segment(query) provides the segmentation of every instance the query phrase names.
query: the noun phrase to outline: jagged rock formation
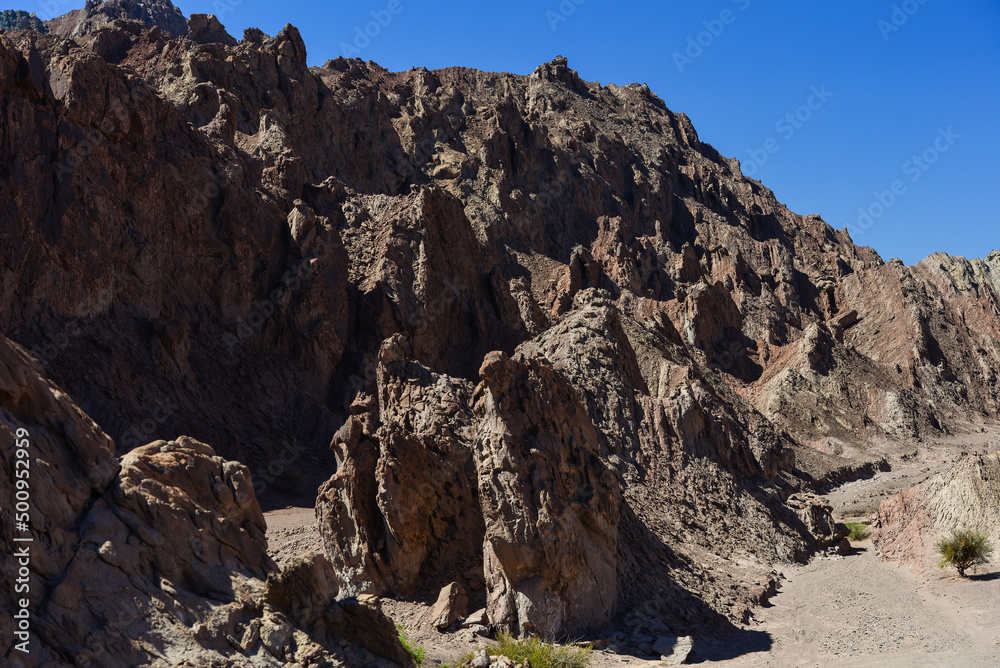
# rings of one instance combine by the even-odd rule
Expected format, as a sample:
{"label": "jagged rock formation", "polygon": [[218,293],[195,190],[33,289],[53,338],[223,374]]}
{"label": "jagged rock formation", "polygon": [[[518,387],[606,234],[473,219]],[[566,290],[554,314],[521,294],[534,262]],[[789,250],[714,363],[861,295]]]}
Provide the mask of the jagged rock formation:
{"label": "jagged rock formation", "polygon": [[473,399],[480,428],[476,444],[479,485],[485,522],[484,564],[489,595],[487,610],[491,623],[519,632],[550,637],[585,630],[598,630],[610,621],[617,603],[617,559],[621,496],[618,477],[600,458],[600,438],[574,388],[540,355],[536,357],[520,352],[513,359],[498,351],[487,356],[479,373],[482,379]]}
{"label": "jagged rock formation", "polygon": [[179,9],[168,0],[87,0],[84,9],[74,10],[45,22],[47,29],[54,34],[71,39],[82,38],[119,19],[135,20],[150,26],[157,27],[173,36],[179,37],[187,34],[188,30],[187,21]]}
{"label": "jagged rock formation", "polygon": [[327,550],[344,580],[345,590],[354,593],[436,593],[435,584],[448,577],[465,581],[466,589],[483,591],[481,546],[484,528],[479,506],[472,442],[476,439],[470,402],[471,386],[460,379],[444,376],[409,360],[411,353],[401,336],[388,339],[379,352],[377,398],[362,393],[351,407],[352,415],[332,440],[338,463],[337,473],[319,490],[316,511]]}
{"label": "jagged rock formation", "polygon": [[[4,544],[30,549],[30,591],[16,595],[9,586],[0,597],[7,614],[0,623],[0,652],[4,665],[153,666],[198,665],[239,666],[325,665],[410,665],[391,622],[376,610],[353,599],[338,600],[338,577],[323,555],[304,555],[280,573],[268,556],[264,522],[246,466],[217,457],[210,447],[186,437],[144,445],[116,461],[113,442],[42,374],[39,366],[24,350],[0,336],[0,445],[4,477],[0,493],[13,499],[17,442],[27,440],[31,531],[16,531],[14,507],[5,503],[1,515]],[[15,649],[15,598],[30,600],[31,628],[30,655]],[[3,572],[18,573],[17,557],[8,550],[0,557]],[[14,536],[33,538],[30,544],[14,542]]]}
{"label": "jagged rock formation", "polygon": [[872,541],[881,559],[904,562],[919,570],[935,566],[938,558],[935,551],[935,543],[955,529],[971,529],[984,533],[994,546],[1000,543],[1000,452],[984,455],[969,455],[962,459],[949,470],[931,477],[922,483],[883,502],[876,513],[873,525]]}
{"label": "jagged rock formation", "polygon": [[256,470],[272,463],[289,438],[306,445],[308,464],[331,474],[316,502],[327,554],[346,593],[393,593],[427,597],[456,581],[511,629],[569,634],[629,616],[656,615],[676,627],[716,628],[746,613],[773,589],[772,565],[838,543],[843,532],[808,489],[903,442],[998,419],[1000,338],[995,255],[979,263],[937,255],[912,268],[883,260],[815,216],[798,216],[699,138],[692,125],[645,88],[584,82],[561,57],[524,76],[455,69],[391,73],[372,63],[340,59],[309,69],[301,35],[290,25],[273,37],[249,29],[237,43],[212,16],[195,15],[182,29],[164,2],[140,16],[115,0],[60,19],[49,36],[29,30],[0,36],[0,158],[1,276],[0,330],[35,352],[46,372],[126,451],[187,435]]}
{"label": "jagged rock formation", "polygon": [[29,29],[44,33],[48,30],[34,12],[29,13],[22,10],[13,10],[5,9],[0,12],[0,31],[13,31]]}
{"label": "jagged rock formation", "polygon": [[768,568],[729,568],[726,561],[764,564],[796,558],[838,542],[845,534],[817,498],[782,502],[794,491],[787,480],[794,458],[765,418],[731,391],[719,393],[682,349],[621,314],[605,291],[587,289],[577,295],[572,310],[542,335],[519,346],[513,358],[500,351],[486,355],[475,390],[460,379],[440,375],[411,360],[412,349],[398,333],[383,343],[376,372],[378,401],[362,392],[351,408],[353,414],[333,440],[340,469],[320,491],[316,512],[328,551],[350,592],[413,594],[418,582],[438,584],[457,572],[473,595],[486,596],[491,624],[549,636],[601,629],[618,610],[643,609],[669,619],[698,618],[719,621],[713,609],[740,619],[770,586]]}

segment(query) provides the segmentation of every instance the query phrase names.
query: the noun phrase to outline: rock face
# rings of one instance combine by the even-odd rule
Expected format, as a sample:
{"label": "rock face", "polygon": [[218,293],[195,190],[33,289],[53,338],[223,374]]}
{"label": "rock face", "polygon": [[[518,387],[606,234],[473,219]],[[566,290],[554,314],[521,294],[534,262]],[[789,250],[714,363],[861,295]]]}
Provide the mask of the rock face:
{"label": "rock face", "polygon": [[[260,190],[260,173],[252,158],[216,142],[216,128],[224,134],[225,94],[211,137],[189,125],[183,113],[140,81],[90,51],[50,37],[21,33],[26,52],[4,45],[3,91],[25,125],[6,125],[4,130],[32,135],[3,149],[23,173],[17,180],[3,179],[4,253],[18,253],[26,264],[41,270],[6,275],[4,288],[22,296],[24,309],[4,309],[2,327],[27,345],[61,386],[70,388],[123,451],[156,439],[177,437],[179,429],[260,471],[292,445],[308,451],[323,450],[339,424],[323,400],[346,339],[348,260],[338,230],[304,204],[284,211]],[[123,56],[121,49],[183,48],[159,32],[131,23],[101,28],[86,39],[108,57]],[[76,249],[68,266],[56,268],[41,238],[58,238]],[[313,220],[309,234],[296,242],[289,234],[289,214]],[[114,187],[74,212],[90,188],[88,174]],[[51,164],[36,157],[51,149],[59,155]],[[117,379],[136,378],[135,390],[125,390]],[[18,183],[40,184],[30,197]],[[127,193],[131,206],[111,205]],[[99,231],[90,215],[106,220]],[[45,303],[59,304],[48,316]],[[115,257],[110,246],[127,248]],[[83,387],[106,388],[91,395]],[[183,95],[199,96],[192,86]],[[60,43],[70,51],[58,56]],[[13,247],[26,242],[23,254]]]}
{"label": "rock face", "polygon": [[[837,541],[844,530],[807,493],[825,480],[868,466],[903,443],[978,426],[999,416],[1000,323],[996,255],[979,262],[937,255],[913,267],[883,260],[816,216],[798,216],[699,137],[685,115],[674,113],[644,86],[603,86],[585,81],[560,57],[524,76],[455,69],[391,73],[373,63],[341,59],[310,69],[302,36],[290,24],[272,38],[253,28],[237,43],[211,15],[184,19],[170,4],[109,0],[54,20],[47,35],[29,29],[0,35],[0,183],[1,331],[33,353],[45,374],[94,420],[78,417],[100,443],[87,484],[45,482],[67,493],[61,529],[80,541],[79,519],[92,495],[123,505],[115,455],[137,471],[153,462],[197,461],[202,483],[243,489],[242,474],[223,462],[238,459],[258,479],[289,452],[304,452],[289,464],[327,476],[316,500],[317,516],[340,596],[387,593],[432,599],[445,584],[459,583],[495,623],[517,631],[572,634],[617,620],[661,617],[675,631],[726,627],[773,591],[773,562],[800,559]],[[211,535],[237,550],[183,585],[223,587],[223,571],[257,582],[274,571],[256,561],[255,514],[242,514],[197,487],[178,508],[225,506],[230,522]],[[298,656],[291,627],[261,622],[239,645]],[[321,563],[301,567],[332,583]],[[311,617],[294,628],[321,635]],[[233,543],[233,525],[252,537]]]}
{"label": "rock face", "polygon": [[339,465],[337,473],[319,490],[316,511],[326,547],[345,582],[344,587],[352,593],[436,593],[441,579],[459,574],[467,589],[481,592],[483,580],[481,546],[484,531],[471,446],[474,439],[473,420],[469,397],[472,388],[464,381],[439,374],[408,360],[408,347],[401,336],[387,340],[380,350],[377,371],[377,399],[362,392],[351,408],[353,414],[332,441]]}
{"label": "rock face", "polygon": [[34,12],[29,13],[22,10],[11,10],[8,9],[0,11],[0,30],[12,31],[30,29],[43,33],[47,32],[47,28],[37,16]]}
{"label": "rock face", "polygon": [[181,11],[168,0],[86,0],[85,7],[54,18],[45,22],[46,27],[54,34],[73,39],[81,38],[119,19],[125,19],[139,21],[149,26],[157,27],[173,36],[182,36],[187,34],[188,30],[187,22]]}
{"label": "rock face", "polygon": [[192,41],[202,44],[218,43],[230,47],[236,46],[237,41],[225,31],[224,27],[214,15],[192,14],[188,22],[188,36]]}
{"label": "rock face", "polygon": [[[5,545],[19,545],[13,537],[30,535],[30,592],[20,593],[29,600],[32,623],[29,655],[15,649],[13,616],[4,615],[0,651],[4,665],[170,666],[174,665],[277,666],[308,659],[315,665],[410,665],[388,618],[351,600],[338,600],[337,576],[322,554],[303,557],[279,573],[267,554],[264,520],[246,466],[218,458],[209,446],[185,437],[170,442],[156,441],[115,460],[113,442],[60,391],[42,376],[40,367],[24,350],[0,336],[0,443],[5,473],[0,493],[13,499],[17,442],[27,440],[31,529],[15,531],[14,508],[6,503],[1,515]],[[0,559],[5,572],[17,573],[16,558],[7,550]],[[2,594],[5,611],[18,608],[11,588]]]}
{"label": "rock face", "polygon": [[599,436],[575,390],[542,358],[494,353],[487,356],[480,371],[482,380],[472,400],[480,428],[476,446],[480,496],[486,528],[484,563],[489,594],[488,617],[497,626],[552,638],[563,633],[599,629],[611,619],[617,602],[617,562],[620,492],[617,477],[600,458]]}
{"label": "rock face", "polygon": [[937,541],[956,529],[971,529],[984,533],[994,546],[1000,543],[1000,452],[986,455],[970,455],[962,459],[948,471],[933,476],[919,485],[884,501],[878,509],[873,526],[872,540],[880,559],[903,562],[917,569],[934,567],[938,559],[934,547]]}
{"label": "rock face", "polygon": [[[583,290],[557,325],[517,348],[513,358],[499,350],[485,357],[474,392],[460,380],[437,375],[408,359],[413,349],[397,334],[382,345],[377,369],[378,401],[362,391],[350,410],[354,413],[333,441],[341,468],[321,490],[316,511],[328,550],[350,592],[413,593],[416,581],[438,583],[451,572],[465,573],[472,595],[486,597],[490,622],[518,633],[577,634],[604,627],[617,613],[641,605],[652,614],[713,618],[712,610],[685,588],[712,599],[717,608],[740,619],[769,584],[767,570],[722,568],[714,574],[742,594],[734,597],[693,577],[688,568],[713,554],[760,563],[796,558],[839,541],[847,530],[833,522],[829,508],[805,497],[781,503],[792,491],[785,480],[794,462],[764,418],[732,393],[720,395],[696,375],[696,365],[684,352],[620,313],[607,292]],[[466,556],[446,569],[430,567],[461,552]],[[426,559],[436,544],[440,557]]]}

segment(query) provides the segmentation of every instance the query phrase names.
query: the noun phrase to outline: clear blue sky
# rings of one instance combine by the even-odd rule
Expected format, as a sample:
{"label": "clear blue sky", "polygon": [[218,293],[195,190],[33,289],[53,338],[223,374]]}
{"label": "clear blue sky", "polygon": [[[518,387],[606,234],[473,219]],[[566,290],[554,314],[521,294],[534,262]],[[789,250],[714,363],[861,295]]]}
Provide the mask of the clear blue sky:
{"label": "clear blue sky", "polygon": [[[734,156],[796,213],[817,213],[838,229],[848,225],[856,242],[874,247],[884,258],[898,257],[911,264],[937,250],[978,258],[999,247],[1000,144],[1000,1],[991,0],[843,0],[836,2],[742,0],[615,2],[604,0],[555,0],[475,3],[450,0],[380,0],[279,3],[256,0],[180,0],[181,11],[215,13],[238,39],[245,27],[256,26],[272,36],[288,21],[302,31],[312,65],[341,54],[374,17],[392,17],[357,55],[395,70],[457,66],[528,74],[541,62],[563,54],[584,79],[606,83],[646,82],[672,109],[690,115],[701,137],[725,155]],[[700,38],[702,51],[690,49],[691,62],[676,59]],[[833,95],[823,102],[810,91],[824,88]],[[795,112],[809,120],[778,123]],[[860,219],[859,208],[867,209],[871,217]],[[811,101],[816,110],[799,109]]]}

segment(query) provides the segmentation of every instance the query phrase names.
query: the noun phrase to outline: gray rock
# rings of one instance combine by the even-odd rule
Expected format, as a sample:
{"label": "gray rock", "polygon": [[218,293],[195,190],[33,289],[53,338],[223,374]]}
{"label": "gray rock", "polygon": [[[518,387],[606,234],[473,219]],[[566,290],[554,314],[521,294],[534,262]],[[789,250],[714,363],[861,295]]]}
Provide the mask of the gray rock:
{"label": "gray rock", "polygon": [[661,656],[661,661],[677,664],[685,664],[693,648],[693,638],[689,636],[681,637],[669,637],[665,636],[658,639],[653,646],[653,651]]}
{"label": "gray rock", "polygon": [[468,596],[463,587],[456,582],[443,587],[431,612],[431,618],[435,627],[442,631],[450,626],[465,614],[468,604]]}
{"label": "gray rock", "polygon": [[482,608],[470,614],[465,620],[462,625],[463,628],[468,628],[479,625],[484,626],[488,626],[488,618],[486,609]]}
{"label": "gray rock", "polygon": [[489,629],[485,625],[472,625],[466,628],[473,636],[488,637],[489,635]]}

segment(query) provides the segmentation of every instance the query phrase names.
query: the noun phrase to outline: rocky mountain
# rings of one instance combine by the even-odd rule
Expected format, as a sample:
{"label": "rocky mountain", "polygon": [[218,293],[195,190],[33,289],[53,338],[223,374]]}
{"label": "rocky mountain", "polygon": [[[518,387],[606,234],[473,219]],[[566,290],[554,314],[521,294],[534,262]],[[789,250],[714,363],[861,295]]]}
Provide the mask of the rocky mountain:
{"label": "rocky mountain", "polygon": [[7,9],[0,11],[0,30],[7,31],[15,31],[29,29],[35,30],[39,32],[47,32],[47,29],[40,19],[38,19],[34,12],[30,13],[20,10],[11,10]]}
{"label": "rocky mountain", "polygon": [[[381,594],[433,599],[441,585],[458,581],[498,628],[556,636],[656,620],[677,632],[722,633],[774,591],[773,565],[837,547],[846,533],[813,492],[923,438],[997,421],[1000,344],[996,254],[981,262],[936,255],[913,267],[883,260],[816,216],[798,216],[699,137],[686,116],[673,112],[645,86],[588,83],[560,57],[525,76],[462,69],[390,72],[373,63],[339,58],[310,69],[303,40],[292,25],[272,37],[250,28],[238,42],[210,15],[177,25],[167,4],[108,1],[49,22],[50,35],[25,30],[0,36],[0,259],[0,331],[35,356],[20,361],[76,402],[99,441],[104,473],[87,483],[117,517],[136,504],[159,504],[157,479],[172,480],[189,461],[200,472],[173,502],[225,518],[210,534],[237,552],[208,563],[212,576],[186,575],[187,613],[164,612],[177,646],[225,655],[212,586],[250,606],[230,613],[244,629],[270,614],[251,592],[275,571],[264,559],[260,517],[247,482],[298,468],[323,475],[315,506],[326,554],[301,568],[336,585],[316,589],[350,602]],[[158,573],[184,573],[191,556],[181,540],[164,554],[149,554],[149,543],[118,567],[142,584]],[[81,526],[74,505],[63,541],[127,542],[114,525]],[[342,632],[315,617],[323,599],[286,623],[319,644]],[[106,646],[142,652],[117,616]],[[108,602],[161,596],[143,586],[106,592]],[[234,650],[268,666],[249,632]],[[168,509],[142,516],[143,525],[164,534]],[[205,624],[207,637],[180,632],[176,619]],[[15,417],[23,404],[3,393],[5,410]],[[76,622],[77,635],[103,623],[95,617]],[[70,633],[52,651],[79,641]],[[301,651],[285,643],[276,657]]]}
{"label": "rocky mountain", "polygon": [[[13,505],[4,505],[2,531],[5,545],[23,548],[0,555],[3,572],[15,573],[30,560],[27,589],[6,588],[0,598],[7,613],[0,622],[0,649],[8,666],[257,666],[314,665],[389,666],[409,663],[392,624],[369,600],[339,599],[339,580],[323,554],[305,554],[280,572],[268,555],[264,521],[246,466],[217,457],[211,447],[188,438],[149,443],[116,460],[113,441],[43,374],[41,367],[24,349],[0,336],[0,444],[3,454],[4,492],[14,498],[13,480],[26,480],[31,509],[30,543],[15,542],[26,533],[15,525]],[[28,653],[17,650],[17,629],[32,633]],[[28,609],[30,624],[20,625],[13,611]],[[26,467],[18,466],[21,447],[32,454]],[[31,605],[16,602],[23,596]]]}
{"label": "rocky mountain", "polygon": [[119,19],[135,20],[150,26],[157,27],[172,36],[182,36],[188,33],[187,21],[181,11],[168,0],[86,0],[85,8],[74,10],[45,22],[46,28],[54,34],[71,39],[81,38]]}

